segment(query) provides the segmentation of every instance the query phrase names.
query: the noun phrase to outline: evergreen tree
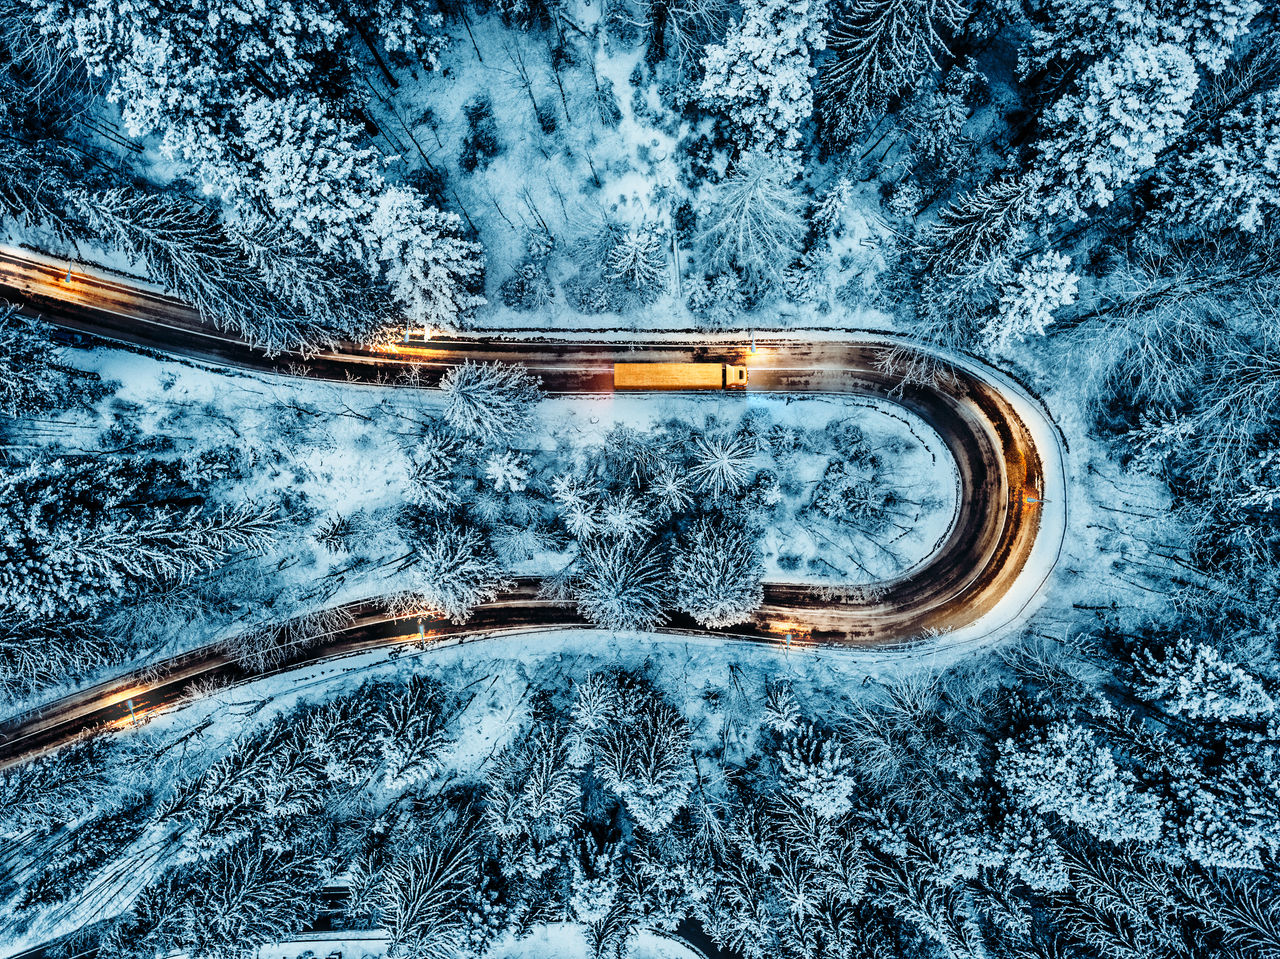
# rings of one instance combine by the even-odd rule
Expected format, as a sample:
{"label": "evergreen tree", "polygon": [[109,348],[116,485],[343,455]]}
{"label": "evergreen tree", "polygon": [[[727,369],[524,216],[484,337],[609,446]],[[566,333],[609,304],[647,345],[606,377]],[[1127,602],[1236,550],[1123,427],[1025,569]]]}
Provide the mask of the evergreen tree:
{"label": "evergreen tree", "polygon": [[460,433],[490,442],[509,438],[529,428],[533,424],[535,407],[542,397],[538,379],[518,365],[467,361],[447,371],[439,385],[446,399],[445,421]]}
{"label": "evergreen tree", "polygon": [[1001,744],[996,776],[1013,799],[1024,807],[1042,813],[1052,813],[1108,842],[1156,843],[1164,832],[1164,816],[1158,797],[1139,789],[1132,774],[1118,766],[1111,752],[1082,727],[1059,721],[1022,742],[1007,740]]}
{"label": "evergreen tree", "polygon": [[1209,140],[1189,153],[1180,153],[1160,178],[1159,197],[1162,202],[1153,210],[1156,221],[1169,230],[1189,225],[1204,230],[1237,229],[1253,234],[1271,227],[1280,208],[1280,89],[1260,93],[1220,120]]}
{"label": "evergreen tree", "polygon": [[412,587],[396,599],[396,607],[408,611],[431,611],[458,623],[466,622],[476,606],[493,600],[509,585],[499,562],[477,531],[451,523],[433,521],[421,532],[416,565],[412,568]]}
{"label": "evergreen tree", "polygon": [[1155,166],[1159,154],[1181,134],[1199,78],[1193,61],[1183,49],[1172,44],[1150,45],[1135,42],[1092,64],[1084,74],[1077,89],[1063,97],[1045,115],[1046,134],[1040,145],[1041,170],[1054,187],[1048,206],[1049,212],[1080,220],[1091,207],[1105,207],[1115,199],[1116,192],[1132,184],[1143,173]]}
{"label": "evergreen tree", "polygon": [[990,348],[1001,349],[1029,335],[1043,335],[1047,326],[1053,321],[1055,311],[1074,302],[1079,277],[1070,269],[1070,260],[1064,255],[1050,251],[1030,259],[1003,288],[997,311],[982,333]]}
{"label": "evergreen tree", "polygon": [[894,95],[915,85],[936,63],[937,54],[946,50],[946,35],[963,21],[969,12],[962,0],[858,0],[844,7],[830,33],[828,42],[833,55],[823,69],[820,84],[820,101],[825,123],[838,143],[849,143],[869,118],[885,110]]}
{"label": "evergreen tree", "polygon": [[744,435],[720,432],[709,434],[698,434],[693,442],[695,463],[689,474],[698,488],[714,497],[737,493],[747,485],[753,474],[752,462],[756,453],[755,443]]}
{"label": "evergreen tree", "polygon": [[777,754],[781,782],[790,798],[819,817],[829,820],[847,813],[852,807],[851,797],[856,784],[852,757],[846,757],[842,745],[810,724],[804,724],[789,738]]}
{"label": "evergreen tree", "polygon": [[694,778],[687,723],[678,712],[651,694],[642,698],[632,711],[633,715],[616,724],[600,740],[597,771],[604,785],[623,800],[628,811],[640,827],[652,833],[664,830],[687,800]]}
{"label": "evergreen tree", "polygon": [[595,625],[614,630],[648,630],[661,623],[665,617],[663,611],[668,589],[666,574],[657,555],[642,545],[617,541],[586,546],[576,561],[570,592],[582,615]]}
{"label": "evergreen tree", "polygon": [[726,180],[715,188],[710,209],[698,241],[712,269],[721,271],[738,268],[753,282],[763,284],[780,281],[786,268],[799,253],[799,246],[804,230],[802,198],[791,182],[792,176],[783,165],[761,154],[754,154],[743,159]]}
{"label": "evergreen tree", "polygon": [[813,112],[811,53],[824,47],[822,28],[826,5],[820,0],[746,0],[741,21],[731,22],[724,44],[707,46],[703,59],[704,76],[698,93],[706,105],[727,115],[743,132],[738,147],[743,150],[756,149],[781,156],[796,149],[802,141],[802,128]]}
{"label": "evergreen tree", "polygon": [[760,582],[763,571],[757,541],[753,532],[718,518],[704,518],[698,520],[680,542],[673,557],[672,590],[676,607],[688,613],[704,627],[725,627],[746,621],[763,602],[763,591]]}
{"label": "evergreen tree", "polygon": [[0,301],[0,416],[14,419],[39,417],[72,404],[79,390],[84,400],[91,400],[98,392],[90,378],[63,364],[60,353],[51,340],[49,327],[41,321],[21,315],[17,307]]}

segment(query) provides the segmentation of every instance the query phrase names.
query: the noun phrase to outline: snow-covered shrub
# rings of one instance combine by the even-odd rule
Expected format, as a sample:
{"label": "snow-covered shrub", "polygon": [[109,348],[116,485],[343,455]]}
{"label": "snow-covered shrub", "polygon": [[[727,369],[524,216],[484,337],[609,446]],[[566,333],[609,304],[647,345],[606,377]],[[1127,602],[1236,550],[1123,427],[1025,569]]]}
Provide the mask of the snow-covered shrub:
{"label": "snow-covered shrub", "polygon": [[486,167],[502,150],[493,113],[492,103],[486,95],[478,94],[462,106],[468,127],[462,143],[459,164],[463,170],[469,173]]}
{"label": "snow-covered shrub", "polygon": [[913,218],[924,202],[924,193],[914,180],[901,180],[893,189],[887,202],[888,209],[894,216],[906,219]]}
{"label": "snow-covered shrub", "polygon": [[545,270],[538,263],[522,263],[509,278],[503,282],[499,290],[499,297],[506,306],[523,311],[533,311],[545,306],[554,296],[554,291]]}

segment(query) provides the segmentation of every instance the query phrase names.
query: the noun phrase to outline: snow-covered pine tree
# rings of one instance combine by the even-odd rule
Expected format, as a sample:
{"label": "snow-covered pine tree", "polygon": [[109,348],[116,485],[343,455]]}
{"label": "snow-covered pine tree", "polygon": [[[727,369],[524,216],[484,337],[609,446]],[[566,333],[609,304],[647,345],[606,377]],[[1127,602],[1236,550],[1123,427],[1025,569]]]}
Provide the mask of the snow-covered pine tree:
{"label": "snow-covered pine tree", "polygon": [[509,585],[499,562],[479,532],[453,523],[432,522],[421,532],[417,560],[410,574],[412,586],[395,599],[395,608],[410,612],[433,612],[459,623],[468,620],[475,606],[492,600]]}
{"label": "snow-covered pine tree", "polygon": [[525,738],[514,743],[500,754],[486,776],[488,789],[485,800],[485,818],[499,836],[513,837],[522,833],[529,834],[540,840],[567,834],[580,817],[581,787],[571,761],[569,739],[561,729],[548,724],[538,724]]}
{"label": "snow-covered pine tree", "polygon": [[529,476],[529,465],[527,455],[514,451],[509,450],[492,454],[485,463],[485,474],[495,491],[521,492],[527,488]]}
{"label": "snow-covered pine tree", "polygon": [[446,401],[445,418],[449,425],[463,434],[489,442],[507,439],[529,428],[533,421],[535,407],[542,397],[539,380],[519,365],[468,361],[451,368],[444,376],[440,385]]}
{"label": "snow-covered pine tree", "polygon": [[597,773],[605,786],[623,800],[628,811],[640,827],[653,834],[665,830],[688,797],[695,775],[690,747],[688,725],[684,717],[654,694],[640,696],[640,702],[632,704],[630,721],[615,724],[601,739],[598,748]]}
{"label": "snow-covered pine tree", "polygon": [[299,852],[276,853],[250,838],[218,857],[173,868],[141,892],[124,914],[102,933],[98,948],[125,959],[138,959],[159,954],[182,953],[194,959],[225,959],[244,955],[246,944],[285,941],[302,930],[318,914],[319,875],[317,857]]}
{"label": "snow-covered pine tree", "polygon": [[740,21],[731,21],[724,43],[706,47],[703,58],[704,76],[698,92],[705,105],[724,114],[743,132],[738,147],[742,150],[756,149],[785,158],[801,144],[803,128],[813,113],[812,54],[824,47],[823,22],[827,13],[824,0],[745,0]]}
{"label": "snow-covered pine tree", "polygon": [[698,519],[686,535],[681,538],[675,550],[672,574],[672,593],[675,606],[691,615],[700,624],[710,627],[725,627],[746,621],[764,600],[761,579],[763,572],[758,543],[751,531],[720,517]]}
{"label": "snow-covered pine tree", "polygon": [[642,543],[616,541],[590,544],[584,548],[576,561],[569,591],[581,614],[595,625],[614,630],[646,630],[658,625],[665,617],[663,610],[668,591],[668,578],[660,556]]}
{"label": "snow-covered pine tree", "polygon": [[346,117],[368,96],[353,80],[363,72],[354,35],[370,50],[377,35],[389,50],[413,51],[431,68],[440,49],[439,16],[415,0],[381,0],[379,23],[369,23],[367,8],[331,0],[307,0],[291,7],[287,16],[268,5],[197,0],[178,12],[155,0],[127,0],[123,8],[104,0],[76,3],[42,0],[35,5],[36,29],[82,61],[90,76],[108,80],[107,99],[122,104],[123,121],[133,136],[159,135],[162,153],[185,169],[206,191],[250,221],[263,209],[327,255],[361,264],[373,279],[384,279],[409,317],[426,325],[454,326],[483,300],[474,291],[484,268],[478,245],[464,239],[457,216],[439,211],[413,188],[389,185],[381,170],[383,155],[368,146],[364,128]]}
{"label": "snow-covered pine tree", "polygon": [[1041,206],[1039,197],[1042,181],[1036,174],[1023,177],[998,180],[974,190],[951,202],[925,230],[916,252],[926,270],[949,278],[959,278],[969,282],[1004,283],[1011,275],[1011,255],[1026,238],[1026,224],[1037,216]]}
{"label": "snow-covered pine tree", "polygon": [[1041,161],[1038,168],[1051,188],[1048,212],[1079,220],[1093,207],[1106,207],[1120,191],[1156,164],[1157,156],[1182,132],[1199,79],[1193,59],[1180,47],[1168,43],[1156,45],[1134,42],[1091,64],[1076,87],[1045,113],[1046,133],[1039,146]]}
{"label": "snow-covered pine tree", "polygon": [[386,702],[376,715],[374,740],[382,757],[384,788],[398,792],[430,779],[437,771],[441,752],[450,742],[443,714],[443,692],[439,684],[419,676],[410,678],[403,688],[390,694]]}
{"label": "snow-covered pine tree", "polygon": [[688,298],[687,305],[694,317],[699,329],[718,330],[731,328],[740,319],[746,308],[746,301],[741,280],[734,271],[716,273],[695,284]]}
{"label": "snow-covered pine tree", "polygon": [[1029,335],[1040,336],[1053,320],[1055,311],[1074,302],[1079,278],[1071,269],[1070,258],[1055,251],[1048,251],[1027,261],[1003,288],[997,311],[984,328],[983,335],[989,349],[1003,349]]}
{"label": "snow-covered pine tree", "polygon": [[1244,35],[1262,6],[1259,0],[1049,0],[1034,9],[1034,29],[1022,55],[1021,68],[1023,73],[1070,66],[1115,54],[1121,47],[1134,42],[1175,44],[1185,49],[1198,64],[1217,74],[1224,69],[1237,39]]}
{"label": "snow-covered pine tree", "polygon": [[1136,658],[1137,685],[1144,695],[1160,703],[1172,715],[1213,722],[1265,722],[1275,716],[1280,706],[1259,677],[1240,664],[1224,659],[1218,651],[1206,643],[1184,638],[1158,653],[1150,648],[1143,649]]}
{"label": "snow-covered pine tree", "polygon": [[1269,90],[1258,94],[1220,119],[1209,140],[1188,153],[1180,153],[1160,178],[1159,196],[1162,202],[1152,213],[1163,228],[1175,230],[1187,225],[1204,230],[1237,229],[1253,234],[1273,226],[1280,210],[1280,90]]}
{"label": "snow-covered pine tree", "polygon": [[856,786],[853,757],[845,755],[844,748],[833,735],[811,724],[802,724],[784,743],[777,753],[781,782],[788,795],[800,805],[822,818],[831,819],[842,815],[852,808],[852,793]]}
{"label": "snow-covered pine tree", "polygon": [[475,850],[464,841],[446,841],[435,839],[426,846],[397,857],[383,870],[379,902],[380,923],[389,935],[388,959],[445,959],[459,954],[465,942],[464,906],[466,894],[473,882]]}
{"label": "snow-covered pine tree", "polygon": [[1164,833],[1164,814],[1158,795],[1140,790],[1133,775],[1118,765],[1110,750],[1085,728],[1068,722],[1058,722],[1019,741],[1002,741],[996,771],[998,781],[1016,803],[1035,812],[1055,814],[1106,842],[1156,843]]}
{"label": "snow-covered pine tree", "polygon": [[[165,581],[182,581],[212,569],[232,553],[262,550],[272,542],[278,522],[272,509],[249,504],[207,512],[198,507],[179,512],[160,506],[138,507],[161,496],[139,464],[110,459],[74,463],[64,460],[37,462],[17,470],[0,470],[0,606],[14,615],[32,618],[93,611],[132,587],[143,587]],[[151,470],[158,485],[164,470],[153,465]]]}
{"label": "snow-covered pine tree", "polygon": [[702,220],[703,226],[698,242],[710,267],[721,272],[739,268],[750,282],[765,285],[782,280],[787,267],[799,254],[805,227],[802,215],[804,200],[792,182],[793,177],[783,164],[762,154],[753,154],[743,158],[725,180],[714,188],[710,209]]}
{"label": "snow-covered pine tree", "polygon": [[87,377],[62,364],[60,352],[50,337],[50,328],[43,321],[22,315],[16,306],[0,301],[0,417],[16,419],[41,416],[55,410],[63,409],[74,403],[78,390],[85,400],[92,399],[96,391]]}
{"label": "snow-covered pine tree", "polygon": [[645,538],[653,530],[654,519],[651,515],[644,500],[628,489],[620,493],[609,494],[602,500],[598,514],[598,532],[624,543]]}
{"label": "snow-covered pine tree", "polygon": [[695,437],[692,451],[696,462],[688,474],[699,489],[713,497],[718,497],[739,492],[747,485],[753,474],[752,463],[757,451],[755,442],[749,437],[741,434],[722,432],[700,433]]}
{"label": "snow-covered pine tree", "polygon": [[821,74],[819,100],[825,125],[840,145],[850,142],[869,118],[883,111],[894,95],[917,84],[925,73],[936,66],[936,55],[946,49],[946,36],[966,18],[968,10],[963,0],[856,0],[845,7],[830,32],[828,42],[832,55]]}
{"label": "snow-covered pine tree", "polygon": [[478,291],[483,288],[484,262],[481,245],[465,238],[462,219],[456,214],[442,211],[427,204],[421,195],[404,187],[390,187],[379,192],[373,214],[362,228],[364,246],[377,261],[369,272],[383,277],[410,322],[432,329],[454,329],[467,320],[476,308],[487,302]]}
{"label": "snow-covered pine tree", "polygon": [[624,283],[644,302],[652,301],[665,292],[667,285],[667,237],[665,231],[653,224],[645,223],[627,230],[619,236],[609,252],[605,265],[606,276]]}

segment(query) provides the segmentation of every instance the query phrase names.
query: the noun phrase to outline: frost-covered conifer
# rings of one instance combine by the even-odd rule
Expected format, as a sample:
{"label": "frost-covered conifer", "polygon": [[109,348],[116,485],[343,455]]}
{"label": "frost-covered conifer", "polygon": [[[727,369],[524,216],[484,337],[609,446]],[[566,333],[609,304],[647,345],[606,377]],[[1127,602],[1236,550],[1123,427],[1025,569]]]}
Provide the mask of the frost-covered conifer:
{"label": "frost-covered conifer", "polygon": [[594,544],[585,548],[576,563],[570,590],[580,612],[592,623],[613,630],[645,630],[656,626],[665,618],[663,608],[668,592],[668,576],[658,555],[643,545],[614,541]]}
{"label": "frost-covered conifer", "polygon": [[598,515],[598,528],[600,533],[615,538],[622,543],[642,538],[652,530],[654,521],[650,515],[643,500],[629,490],[606,496],[601,504]]}
{"label": "frost-covered conifer", "polygon": [[508,584],[500,564],[478,532],[452,523],[432,522],[422,533],[417,561],[410,574],[412,587],[396,599],[396,606],[410,612],[424,610],[438,613],[455,622],[466,622],[475,606],[493,600]]}
{"label": "frost-covered conifer", "polygon": [[442,691],[437,684],[421,677],[412,677],[401,690],[392,693],[376,717],[374,739],[383,761],[383,787],[400,792],[430,778],[438,768],[440,754],[450,741],[443,719]]}
{"label": "frost-covered conifer", "polygon": [[1137,41],[1175,44],[1186,49],[1196,62],[1215,74],[1224,70],[1236,40],[1245,33],[1262,6],[1260,0],[1050,0],[1036,9],[1036,24],[1023,55],[1022,70],[1028,72],[1109,56],[1125,45]]}
{"label": "frost-covered conifer", "polygon": [[723,44],[708,46],[703,57],[704,77],[698,91],[704,103],[728,116],[743,132],[740,149],[759,149],[782,156],[800,146],[803,127],[813,113],[812,54],[825,46],[822,28],[826,13],[824,0],[748,0],[743,4],[742,19],[731,23]]}
{"label": "frost-covered conifer", "polygon": [[1160,197],[1163,203],[1153,211],[1157,221],[1168,228],[1189,225],[1205,229],[1238,229],[1253,234],[1272,225],[1280,208],[1280,89],[1261,92],[1220,120],[1208,141],[1187,154],[1180,154],[1161,178]]}
{"label": "frost-covered conifer", "polygon": [[508,438],[529,428],[533,421],[535,406],[543,398],[538,379],[519,365],[468,361],[451,368],[442,379],[440,387],[446,398],[445,418],[449,425],[463,434],[489,442]]}
{"label": "frost-covered conifer", "polygon": [[664,291],[667,268],[666,255],[668,244],[664,231],[652,224],[643,225],[627,230],[620,235],[609,252],[605,265],[606,274],[611,278],[622,281],[645,301],[655,298]]}
{"label": "frost-covered conifer", "polygon": [[805,227],[802,216],[803,198],[793,184],[793,175],[779,162],[761,154],[753,154],[740,161],[728,178],[714,188],[710,209],[704,219],[699,244],[713,269],[724,272],[737,267],[751,280],[758,283],[776,282],[782,278],[786,268],[798,254]]}
{"label": "frost-covered conifer", "polygon": [[1053,321],[1055,311],[1074,302],[1079,278],[1072,270],[1069,258],[1052,250],[1030,259],[1002,289],[997,312],[982,332],[989,346],[1000,350],[1029,335],[1043,335],[1047,326]]}
{"label": "frost-covered conifer", "polygon": [[61,364],[59,354],[50,337],[50,328],[41,321],[21,315],[17,307],[0,301],[0,417],[18,418],[35,417],[64,407],[74,399],[72,384],[76,376]]}
{"label": "frost-covered conifer", "polygon": [[853,758],[845,756],[844,747],[831,735],[810,724],[805,724],[789,737],[777,754],[782,783],[788,794],[799,804],[820,817],[829,819],[845,814],[852,806],[852,793],[856,785]]}
{"label": "frost-covered conifer", "polygon": [[466,895],[473,882],[474,852],[470,844],[433,840],[425,846],[396,857],[383,870],[378,906],[382,926],[389,936],[388,956],[392,959],[440,959],[460,954],[465,942],[464,906]]}
{"label": "frost-covered conifer", "polygon": [[745,488],[753,473],[752,463],[756,453],[755,442],[743,435],[718,432],[710,434],[699,434],[694,438],[693,449],[695,464],[688,474],[699,489],[715,497],[736,493]]}
{"label": "frost-covered conifer", "polygon": [[464,239],[457,216],[436,210],[417,190],[389,184],[382,173],[383,156],[369,146],[363,127],[349,119],[350,107],[367,95],[351,81],[363,69],[353,36],[372,44],[380,33],[388,50],[412,51],[432,67],[440,47],[439,16],[413,0],[382,0],[377,21],[367,22],[368,11],[333,0],[307,0],[281,12],[273,4],[193,2],[178,12],[152,0],[128,0],[122,5],[100,0],[83,3],[43,0],[35,5],[35,27],[64,51],[81,59],[90,75],[107,81],[107,99],[121,104],[123,121],[133,136],[158,135],[161,152],[217,198],[249,221],[265,210],[304,240],[341,263],[354,262],[388,285],[409,318],[424,325],[453,327],[483,300],[474,291],[484,268],[478,245]]}
{"label": "frost-covered conifer", "polygon": [[1108,842],[1158,842],[1164,830],[1164,816],[1158,796],[1140,790],[1132,774],[1118,766],[1109,748],[1099,744],[1087,729],[1067,722],[1055,722],[1045,730],[1020,742],[1008,739],[1001,744],[996,776],[1016,804],[1041,813],[1052,813]]}
{"label": "frost-covered conifer", "polygon": [[871,116],[884,110],[893,95],[916,84],[924,73],[935,65],[935,56],[945,49],[945,35],[963,21],[969,9],[961,0],[857,0],[844,8],[831,30],[829,40],[832,56],[820,79],[820,101],[826,122],[839,142],[847,142],[855,136],[859,127]]}
{"label": "frost-covered conifer", "polygon": [[1277,702],[1258,677],[1239,664],[1228,661],[1209,645],[1184,638],[1158,655],[1150,649],[1143,649],[1136,661],[1140,689],[1150,698],[1161,701],[1167,712],[1192,719],[1219,722],[1266,721],[1277,713]]}
{"label": "frost-covered conifer", "polygon": [[639,826],[652,833],[663,831],[687,800],[694,778],[687,721],[676,711],[650,693],[633,707],[633,716],[630,721],[616,724],[600,740],[597,772],[605,786],[620,797]]}
{"label": "frost-covered conifer", "polygon": [[1078,89],[1065,96],[1045,113],[1046,134],[1040,146],[1042,172],[1054,187],[1048,210],[1077,220],[1091,208],[1108,206],[1117,193],[1155,165],[1157,157],[1183,130],[1199,78],[1193,60],[1182,48],[1169,43],[1157,45],[1135,42],[1092,64],[1080,80]]}
{"label": "frost-covered conifer", "polygon": [[496,491],[520,492],[526,489],[529,477],[527,457],[523,454],[509,450],[491,455],[485,464],[485,474]]}
{"label": "frost-covered conifer", "polygon": [[720,272],[694,285],[687,302],[688,308],[695,318],[699,329],[717,330],[731,328],[742,316],[746,309],[746,300],[742,287],[742,282],[735,272]]}
{"label": "frost-covered conifer", "polygon": [[725,627],[746,621],[764,600],[760,581],[763,571],[756,537],[752,532],[722,519],[703,518],[698,520],[677,545],[672,568],[672,590],[674,604],[704,626]]}
{"label": "frost-covered conifer", "polygon": [[776,732],[783,734],[791,733],[799,727],[801,714],[794,692],[790,684],[785,682],[771,682],[766,688],[764,712],[765,723]]}

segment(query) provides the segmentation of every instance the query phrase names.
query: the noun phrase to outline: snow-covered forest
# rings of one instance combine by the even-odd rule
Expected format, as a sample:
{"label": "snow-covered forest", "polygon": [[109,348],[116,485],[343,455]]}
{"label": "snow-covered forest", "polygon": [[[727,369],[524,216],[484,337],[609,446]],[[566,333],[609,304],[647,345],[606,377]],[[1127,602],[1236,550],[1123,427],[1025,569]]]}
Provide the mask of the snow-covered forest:
{"label": "snow-covered forest", "polygon": [[[1259,0],[0,0],[0,956],[306,957],[308,932],[371,935],[389,959],[505,958],[568,927],[592,959],[653,952],[735,959],[1280,959],[1280,12]],[[925,614],[890,642],[868,629],[813,639],[839,611],[864,611],[870,623],[954,573],[958,590],[989,591],[967,628],[1005,594],[1027,594],[988,631],[958,628]],[[648,348],[743,366],[747,390],[613,393],[612,362],[643,361]],[[970,458],[919,397],[943,397],[958,424],[998,422]],[[952,538],[972,535],[972,569],[931,566]],[[1040,533],[1037,553],[990,533],[1015,522]],[[476,357],[500,339],[511,361]]]}

